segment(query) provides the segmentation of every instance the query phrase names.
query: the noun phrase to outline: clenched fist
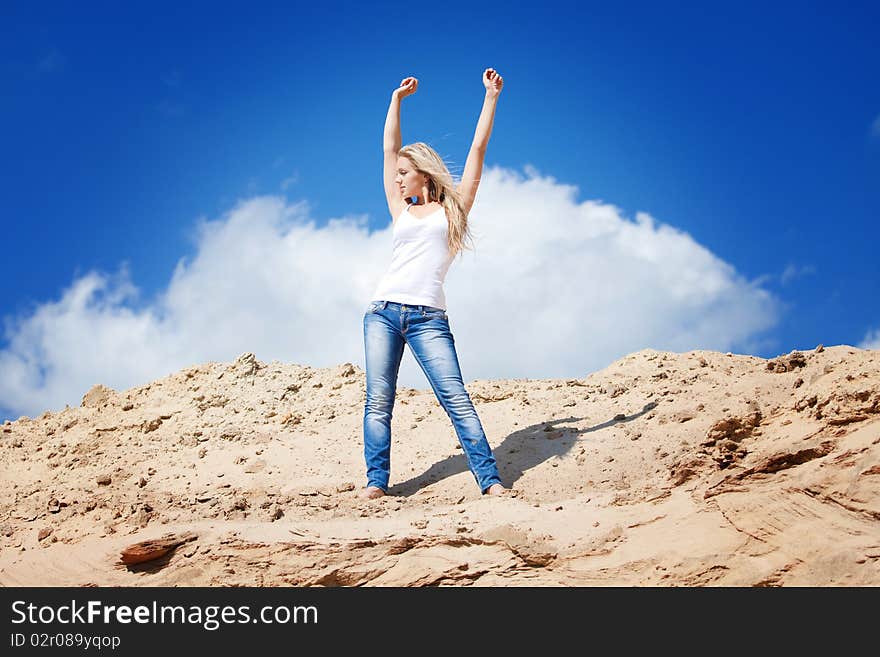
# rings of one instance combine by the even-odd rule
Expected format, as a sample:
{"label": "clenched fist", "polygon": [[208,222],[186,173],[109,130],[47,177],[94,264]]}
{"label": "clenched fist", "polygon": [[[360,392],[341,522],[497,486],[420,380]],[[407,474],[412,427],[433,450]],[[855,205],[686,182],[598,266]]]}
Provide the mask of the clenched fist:
{"label": "clenched fist", "polygon": [[483,72],[482,80],[488,94],[496,96],[501,92],[503,85],[503,79],[494,68],[488,68]]}
{"label": "clenched fist", "polygon": [[418,80],[414,77],[407,77],[401,81],[400,86],[394,90],[393,95],[394,95],[401,99],[405,97],[413,94],[416,92],[418,85]]}

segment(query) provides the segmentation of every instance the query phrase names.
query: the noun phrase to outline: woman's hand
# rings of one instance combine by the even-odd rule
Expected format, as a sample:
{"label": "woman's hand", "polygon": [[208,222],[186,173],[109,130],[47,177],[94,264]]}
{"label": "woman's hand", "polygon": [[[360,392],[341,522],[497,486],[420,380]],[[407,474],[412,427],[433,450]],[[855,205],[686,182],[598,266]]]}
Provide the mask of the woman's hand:
{"label": "woman's hand", "polygon": [[416,92],[418,85],[418,80],[414,77],[408,77],[403,79],[398,88],[394,90],[393,95],[400,99],[413,94]]}
{"label": "woman's hand", "polygon": [[498,74],[496,70],[492,68],[487,68],[483,74],[482,79],[488,95],[496,97],[500,94],[503,86],[503,78]]}

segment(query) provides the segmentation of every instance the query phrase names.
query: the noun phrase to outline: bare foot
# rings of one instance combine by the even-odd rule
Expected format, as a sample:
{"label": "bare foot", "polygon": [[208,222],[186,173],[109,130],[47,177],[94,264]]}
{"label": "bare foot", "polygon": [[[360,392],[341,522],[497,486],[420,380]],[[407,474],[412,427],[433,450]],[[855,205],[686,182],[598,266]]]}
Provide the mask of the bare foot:
{"label": "bare foot", "polygon": [[500,496],[506,494],[509,490],[499,483],[495,483],[488,488],[485,492],[486,495]]}
{"label": "bare foot", "polygon": [[375,499],[384,496],[385,492],[381,489],[377,487],[373,486],[366,486],[363,490],[359,492],[358,496],[363,499]]}

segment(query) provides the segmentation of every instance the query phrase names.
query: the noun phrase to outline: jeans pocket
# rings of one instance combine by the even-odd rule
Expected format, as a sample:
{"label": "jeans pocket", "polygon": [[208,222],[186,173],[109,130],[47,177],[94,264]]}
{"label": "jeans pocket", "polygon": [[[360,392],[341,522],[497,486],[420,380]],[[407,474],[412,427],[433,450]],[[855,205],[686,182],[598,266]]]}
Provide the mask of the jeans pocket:
{"label": "jeans pocket", "polygon": [[437,319],[445,321],[448,319],[445,311],[441,310],[428,310],[430,311],[425,311],[424,316],[427,319]]}
{"label": "jeans pocket", "polygon": [[368,307],[367,312],[368,313],[373,313],[380,309],[383,305],[380,303],[371,302]]}

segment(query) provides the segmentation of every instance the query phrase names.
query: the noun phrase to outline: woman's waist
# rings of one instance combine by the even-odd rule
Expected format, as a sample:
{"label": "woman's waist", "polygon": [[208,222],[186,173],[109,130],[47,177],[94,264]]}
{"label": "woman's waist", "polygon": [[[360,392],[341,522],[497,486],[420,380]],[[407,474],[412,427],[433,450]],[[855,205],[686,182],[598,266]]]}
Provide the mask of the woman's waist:
{"label": "woman's waist", "polygon": [[382,309],[389,308],[393,310],[404,312],[411,311],[416,312],[429,311],[440,311],[445,312],[446,309],[434,306],[422,304],[400,302],[383,299],[376,299],[371,301],[371,304],[376,304],[380,305]]}

